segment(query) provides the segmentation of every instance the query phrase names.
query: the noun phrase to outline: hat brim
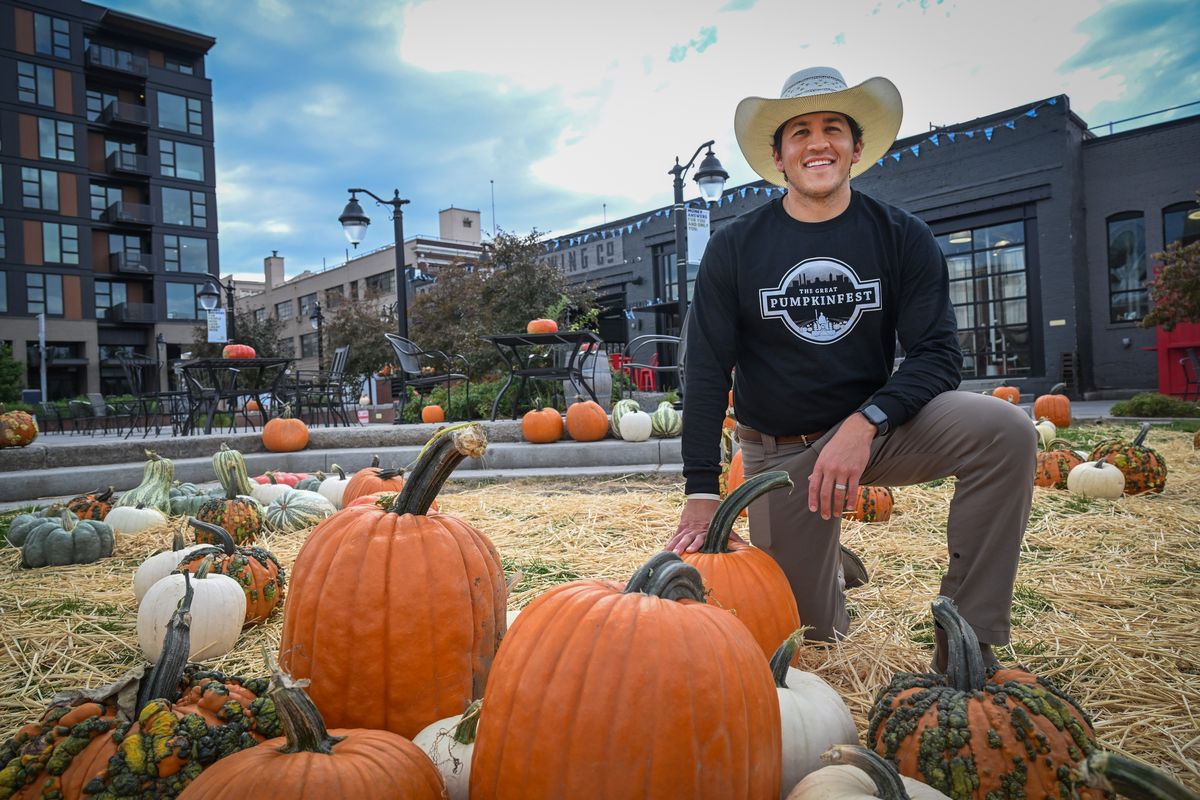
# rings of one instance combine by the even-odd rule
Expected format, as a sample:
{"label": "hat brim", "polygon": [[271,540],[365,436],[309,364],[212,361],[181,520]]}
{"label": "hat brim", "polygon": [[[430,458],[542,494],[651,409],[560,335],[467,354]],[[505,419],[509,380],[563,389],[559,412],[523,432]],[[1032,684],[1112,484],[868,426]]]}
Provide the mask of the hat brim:
{"label": "hat brim", "polygon": [[749,97],[739,103],[735,112],[734,128],[738,144],[750,167],[764,179],[778,186],[787,186],[784,175],[776,168],[773,156],[773,141],[776,130],[792,117],[823,111],[832,111],[852,117],[863,130],[863,148],[859,162],[851,166],[850,178],[862,174],[886,154],[894,142],[899,131],[903,113],[902,101],[897,87],[886,78],[874,77],[854,87],[840,91],[783,99]]}

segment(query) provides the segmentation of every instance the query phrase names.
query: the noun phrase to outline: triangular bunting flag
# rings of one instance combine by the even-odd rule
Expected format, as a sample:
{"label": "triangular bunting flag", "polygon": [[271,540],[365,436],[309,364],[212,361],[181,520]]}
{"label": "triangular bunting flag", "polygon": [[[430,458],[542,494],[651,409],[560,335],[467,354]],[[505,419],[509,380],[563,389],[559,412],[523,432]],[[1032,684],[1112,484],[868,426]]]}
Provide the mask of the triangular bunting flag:
{"label": "triangular bunting flag", "polygon": [[912,153],[917,157],[919,157],[920,153],[919,145],[914,145],[909,148]]}
{"label": "triangular bunting flag", "polygon": [[876,161],[877,166],[881,166],[884,164],[884,160],[881,158]]}
{"label": "triangular bunting flag", "polygon": [[994,128],[989,127],[984,129],[985,137],[989,142],[992,138]]}
{"label": "triangular bunting flag", "polygon": [[1015,129],[1015,123],[1014,119],[1009,121],[1004,124],[1007,128],[1016,130]]}
{"label": "triangular bunting flag", "polygon": [[956,134],[952,132],[946,134],[949,141],[953,143],[954,142],[956,138]]}
{"label": "triangular bunting flag", "polygon": [[890,154],[893,158],[895,160],[899,163],[901,156],[899,152],[894,152]]}
{"label": "triangular bunting flag", "polygon": [[934,134],[929,137],[929,141],[931,141],[935,146],[939,146],[939,134]]}
{"label": "triangular bunting flag", "polygon": [[1026,112],[1025,116],[1033,118],[1037,116],[1037,111],[1036,107]]}
{"label": "triangular bunting flag", "polygon": [[963,134],[969,138],[973,138],[973,137],[976,132],[977,131],[964,131]]}
{"label": "triangular bunting flag", "polygon": [[1052,106],[1057,104],[1057,98],[1051,98],[1047,100],[1047,104]]}

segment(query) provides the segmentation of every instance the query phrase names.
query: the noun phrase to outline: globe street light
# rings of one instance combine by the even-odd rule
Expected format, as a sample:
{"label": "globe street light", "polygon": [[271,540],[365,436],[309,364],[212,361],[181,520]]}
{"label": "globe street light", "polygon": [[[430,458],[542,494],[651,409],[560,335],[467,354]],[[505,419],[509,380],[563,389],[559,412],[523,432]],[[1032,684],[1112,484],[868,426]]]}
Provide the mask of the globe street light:
{"label": "globe street light", "polygon": [[678,308],[681,336],[687,307],[688,260],[686,250],[686,213],[683,194],[685,176],[703,149],[708,150],[694,177],[699,186],[700,193],[707,203],[718,199],[729,176],[711,149],[716,140],[711,140],[700,145],[686,165],[681,166],[677,156],[675,165],[668,172],[673,175],[675,240],[676,250],[676,276],[678,296]]}
{"label": "globe street light", "polygon": [[323,368],[323,323],[324,319],[319,302],[315,302],[310,317],[310,321],[311,327],[315,330],[317,335],[318,363],[317,367],[319,373]]}
{"label": "globe street light", "polygon": [[371,197],[379,204],[391,208],[395,239],[395,261],[397,333],[404,338],[408,339],[407,292],[404,257],[404,247],[402,213],[402,206],[411,201],[400,198],[398,190],[394,190],[394,198],[386,200],[365,189],[359,188],[349,188],[350,198],[339,218],[348,241],[356,248],[365,236],[370,220],[366,215],[356,197],[356,193],[362,193]]}

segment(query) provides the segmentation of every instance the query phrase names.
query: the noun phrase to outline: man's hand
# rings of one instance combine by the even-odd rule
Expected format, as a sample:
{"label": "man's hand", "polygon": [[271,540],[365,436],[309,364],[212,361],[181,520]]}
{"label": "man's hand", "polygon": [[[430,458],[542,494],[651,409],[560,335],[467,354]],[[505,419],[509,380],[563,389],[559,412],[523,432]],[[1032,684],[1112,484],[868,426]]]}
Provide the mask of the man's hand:
{"label": "man's hand", "polygon": [[855,412],[845,420],[837,432],[824,447],[817,460],[809,480],[808,503],[810,512],[819,512],[824,520],[829,520],[833,513],[838,513],[857,502],[860,478],[869,460],[871,443],[877,430],[862,414]]}
{"label": "man's hand", "polygon": [[698,498],[687,500],[682,510],[679,524],[673,537],[663,550],[673,551],[679,554],[698,551],[703,544],[710,523],[720,502],[716,500]]}

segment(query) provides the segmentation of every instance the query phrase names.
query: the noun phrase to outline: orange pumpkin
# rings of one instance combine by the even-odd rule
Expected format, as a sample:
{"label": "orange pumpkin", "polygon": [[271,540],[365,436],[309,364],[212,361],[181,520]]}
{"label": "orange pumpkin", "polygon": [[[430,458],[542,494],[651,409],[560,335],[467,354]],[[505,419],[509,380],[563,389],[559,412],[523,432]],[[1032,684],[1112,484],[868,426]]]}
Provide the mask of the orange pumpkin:
{"label": "orange pumpkin", "polygon": [[251,399],[246,402],[245,407],[246,411],[252,411],[257,412],[261,410],[261,407],[258,401],[254,399]]}
{"label": "orange pumpkin", "polygon": [[427,405],[422,408],[421,416],[424,423],[440,423],[445,421],[445,415],[444,411],[440,405],[432,404],[434,405]]}
{"label": "orange pumpkin", "polygon": [[262,439],[265,449],[275,452],[293,452],[302,450],[307,446],[309,439],[309,432],[306,424],[302,420],[292,417],[291,405],[285,405],[281,416],[270,420],[263,426]]}
{"label": "orange pumpkin", "polygon": [[286,582],[285,571],[274,554],[261,547],[255,546],[238,547],[227,531],[219,526],[192,517],[188,522],[198,533],[204,531],[208,540],[216,540],[218,544],[190,552],[180,562],[175,571],[197,572],[206,558],[211,559],[210,570],[213,574],[223,574],[236,580],[246,595],[245,624],[251,624],[265,621],[284,597]]}
{"label": "orange pumpkin", "polygon": [[402,469],[379,467],[380,461],[378,455],[374,455],[371,466],[364,468],[355,473],[347,483],[342,496],[343,507],[353,500],[361,496],[386,491],[398,492],[403,489],[405,482]]}
{"label": "orange pumpkin", "polygon": [[682,554],[681,558],[699,571],[710,594],[709,603],[732,611],[749,629],[768,660],[781,642],[801,625],[795,598],[787,578],[776,561],[762,549],[729,542],[732,526],[739,513],[755,499],[769,491],[793,484],[785,471],[774,471],[756,475],[731,492],[719,506],[709,526],[704,543],[697,552]]}
{"label": "orange pumpkin", "polygon": [[1083,459],[1070,448],[1070,443],[1061,439],[1055,439],[1048,442],[1044,450],[1038,452],[1036,456],[1036,467],[1033,485],[1046,488],[1066,489],[1068,476],[1071,470],[1080,464],[1085,463]]}
{"label": "orange pumpkin", "polygon": [[[723,465],[720,480],[720,495],[722,499],[744,482],[744,462],[742,452],[740,448],[727,463]],[[740,513],[741,518],[747,518],[747,510],[743,509]]]}
{"label": "orange pumpkin", "polygon": [[1060,393],[1066,388],[1065,384],[1059,383],[1050,389],[1049,393],[1036,398],[1033,409],[1033,416],[1034,420],[1049,419],[1059,429],[1071,427],[1071,408],[1069,398],[1065,395]]}
{"label": "orange pumpkin", "polygon": [[1116,440],[1107,440],[1097,445],[1090,454],[1090,461],[1111,463],[1119,469],[1125,477],[1124,494],[1135,495],[1150,492],[1160,493],[1164,490],[1168,472],[1165,458],[1156,450],[1144,444],[1151,427],[1150,423],[1143,422],[1139,431],[1132,441]]}
{"label": "orange pumpkin", "polygon": [[0,448],[13,447],[25,447],[37,438],[39,431],[36,419],[26,412],[17,410],[5,412],[2,405],[0,408]]}
{"label": "orange pumpkin", "polygon": [[597,403],[591,400],[576,402],[569,406],[566,413],[566,431],[573,440],[583,442],[597,441],[605,438],[609,429],[609,420],[607,412]]}
{"label": "orange pumpkin", "polygon": [[526,441],[533,443],[550,443],[559,441],[562,435],[564,426],[562,414],[553,408],[544,408],[540,410],[531,410],[522,417],[522,434]]}
{"label": "orange pumpkin", "polygon": [[255,349],[251,346],[243,344],[227,344],[222,350],[222,358],[231,359],[236,359],[245,358],[249,359],[257,357]]}
{"label": "orange pumpkin", "polygon": [[842,514],[843,519],[848,519],[863,522],[884,522],[889,520],[894,506],[894,496],[890,487],[866,486],[860,486],[858,498],[853,509],[845,509]]}
{"label": "orange pumpkin", "polygon": [[554,333],[558,331],[558,326],[555,320],[541,318],[528,321],[526,331],[531,334],[550,333]]}
{"label": "orange pumpkin", "polygon": [[1015,387],[1009,386],[1007,382],[1003,382],[992,391],[992,396],[1002,399],[1013,404],[1020,404],[1020,391]]}
{"label": "orange pumpkin", "polygon": [[385,509],[370,505],[349,507],[320,522],[305,542],[293,565],[280,645],[282,666],[295,677],[311,679],[309,694],[332,726],[389,730],[410,738],[430,723],[461,712],[472,699],[481,697],[495,654],[506,629],[507,589],[499,555],[487,536],[455,515],[430,511],[430,505],[448,475],[463,458],[483,456],[487,442],[481,426],[474,424],[441,432],[423,450],[394,506]]}

